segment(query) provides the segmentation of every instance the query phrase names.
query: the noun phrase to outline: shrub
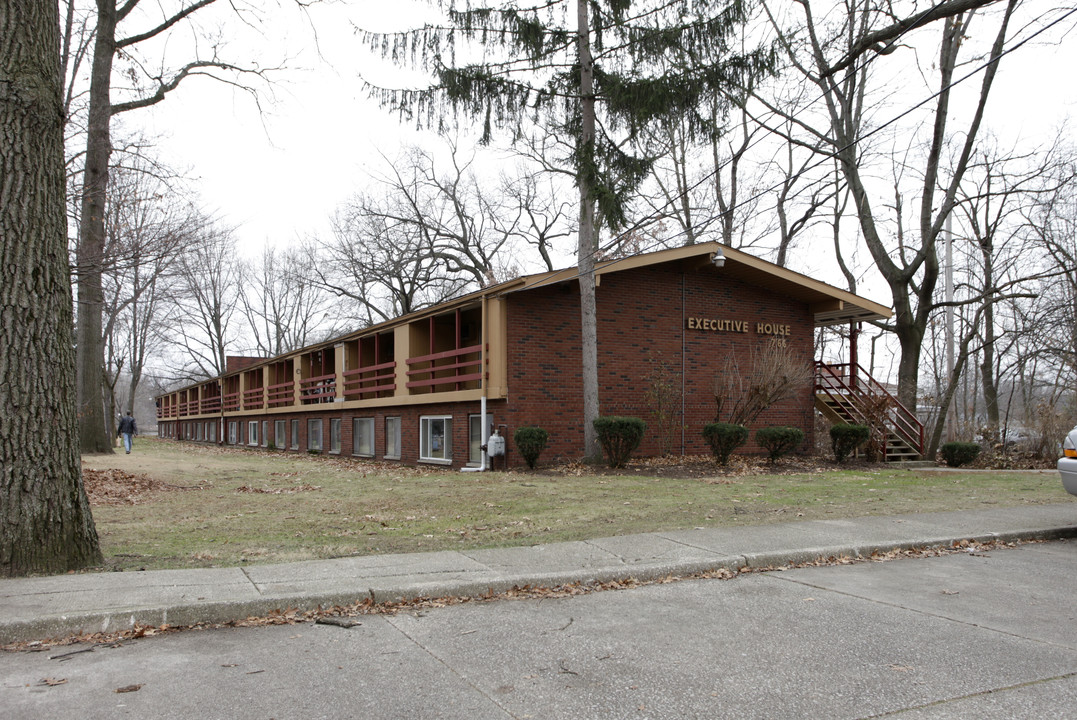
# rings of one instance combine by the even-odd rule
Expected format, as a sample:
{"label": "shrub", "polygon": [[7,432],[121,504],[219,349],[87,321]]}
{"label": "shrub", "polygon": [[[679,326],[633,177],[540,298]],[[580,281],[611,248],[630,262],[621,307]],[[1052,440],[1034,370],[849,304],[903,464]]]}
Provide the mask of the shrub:
{"label": "shrub", "polygon": [[537,460],[542,451],[546,448],[549,435],[547,431],[541,428],[532,426],[525,426],[515,429],[513,436],[514,444],[530,469],[534,469]]}
{"label": "shrub", "polygon": [[843,463],[849,455],[868,440],[870,433],[870,429],[867,425],[844,424],[834,424],[829,430],[835,462]]}
{"label": "shrub", "polygon": [[981,449],[978,444],[970,442],[947,442],[941,446],[940,453],[948,466],[953,467],[959,467],[973,461],[978,455]]}
{"label": "shrub", "polygon": [[736,424],[715,422],[705,425],[703,429],[703,436],[708,443],[717,462],[723,465],[727,464],[729,458],[733,451],[744,444],[748,440],[749,431],[745,426]]}
{"label": "shrub", "polygon": [[594,419],[593,425],[611,468],[623,467],[631,454],[640,444],[647,424],[641,419],[632,417],[612,416],[604,416]]}
{"label": "shrub", "polygon": [[770,426],[759,429],[755,436],[757,443],[768,451],[768,460],[771,462],[793,451],[804,442],[804,432],[798,428],[786,426]]}

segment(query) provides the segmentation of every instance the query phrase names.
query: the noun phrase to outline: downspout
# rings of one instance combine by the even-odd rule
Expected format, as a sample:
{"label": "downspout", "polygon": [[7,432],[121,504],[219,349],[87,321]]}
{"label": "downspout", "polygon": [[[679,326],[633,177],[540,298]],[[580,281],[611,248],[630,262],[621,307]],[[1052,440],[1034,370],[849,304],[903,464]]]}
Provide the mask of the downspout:
{"label": "downspout", "polygon": [[685,331],[686,321],[685,312],[686,296],[685,294],[686,272],[682,269],[681,296],[681,310],[682,316],[681,329],[681,388],[682,410],[681,431],[682,438],[681,447],[681,454],[683,457],[686,453],[686,382],[685,378],[686,368],[686,342]]}

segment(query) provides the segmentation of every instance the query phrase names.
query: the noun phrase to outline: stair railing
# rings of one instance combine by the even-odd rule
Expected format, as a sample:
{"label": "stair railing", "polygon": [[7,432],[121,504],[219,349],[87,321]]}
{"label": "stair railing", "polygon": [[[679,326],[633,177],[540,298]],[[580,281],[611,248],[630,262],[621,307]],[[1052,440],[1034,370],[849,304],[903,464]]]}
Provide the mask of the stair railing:
{"label": "stair railing", "polygon": [[[875,424],[875,419],[869,416],[876,414],[870,408],[876,398],[882,400],[888,429],[921,456],[924,448],[923,425],[913,413],[862,368],[849,363],[829,364],[816,360],[815,367],[815,392],[826,397],[845,414],[850,421],[871,426]],[[887,437],[881,437],[884,458],[886,453]]]}

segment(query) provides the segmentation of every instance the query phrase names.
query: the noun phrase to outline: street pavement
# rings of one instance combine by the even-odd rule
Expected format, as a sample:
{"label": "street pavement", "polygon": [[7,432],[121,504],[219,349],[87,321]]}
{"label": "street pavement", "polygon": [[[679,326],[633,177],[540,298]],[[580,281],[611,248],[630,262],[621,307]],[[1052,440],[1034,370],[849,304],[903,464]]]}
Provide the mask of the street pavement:
{"label": "street pavement", "polygon": [[[622,558],[620,577],[643,568],[698,568],[700,551],[734,566],[801,559],[964,539],[1069,538],[988,550],[975,546],[939,556],[735,574],[731,580],[695,579],[572,596],[476,602],[446,607],[407,607],[394,615],[363,615],[353,627],[314,624],[187,631],[114,643],[59,646],[36,652],[0,652],[0,713],[5,718],[469,718],[1074,718],[1077,706],[1077,501],[1048,506],[659,534],[532,549],[532,580],[570,572],[564,566],[574,559],[581,580],[612,569],[610,555]],[[332,593],[342,592],[345,563],[334,577],[321,562],[288,575],[280,568],[248,582],[281,598],[306,579],[326,578]],[[481,563],[494,578],[525,577],[525,568],[512,566],[505,551],[491,551]],[[8,615],[13,581],[2,582],[3,615]],[[405,588],[403,572],[379,588]],[[388,558],[381,575],[369,570],[362,584],[386,577]],[[148,604],[151,585],[128,608]],[[454,577],[434,592],[441,595],[462,580]],[[431,589],[436,582],[424,576],[416,587]],[[83,597],[106,597],[101,588]],[[174,589],[156,593],[174,599]]]}

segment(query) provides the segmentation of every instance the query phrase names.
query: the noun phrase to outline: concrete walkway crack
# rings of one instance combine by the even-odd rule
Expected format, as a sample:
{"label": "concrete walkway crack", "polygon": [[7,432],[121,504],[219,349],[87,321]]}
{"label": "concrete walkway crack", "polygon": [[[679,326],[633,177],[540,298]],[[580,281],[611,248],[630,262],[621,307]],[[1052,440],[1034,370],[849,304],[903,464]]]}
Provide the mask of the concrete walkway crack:
{"label": "concrete walkway crack", "polygon": [[894,717],[929,708],[945,706],[952,703],[979,697],[1018,690],[1023,688],[1077,677],[1077,671],[1065,674],[1033,680],[1016,684],[938,700],[916,706],[912,706],[889,712],[867,716],[863,716],[860,720],[875,720],[879,718]]}
{"label": "concrete walkway crack", "polygon": [[410,642],[437,662],[448,672],[459,679],[469,687],[504,713],[506,717],[516,720],[518,716],[513,713],[493,696],[478,686],[468,677],[462,674],[442,658],[396,623],[394,617],[386,616],[386,622]]}
{"label": "concrete walkway crack", "polygon": [[772,580],[782,581],[814,589],[820,591],[868,602],[882,606],[893,608],[924,616],[979,629],[1005,636],[1019,639],[1066,650],[1077,652],[1077,648],[1070,645],[1018,634],[992,626],[967,621],[947,615],[922,610],[897,603],[890,602],[855,593],[836,589],[822,585],[777,574],[769,573],[765,576]]}

